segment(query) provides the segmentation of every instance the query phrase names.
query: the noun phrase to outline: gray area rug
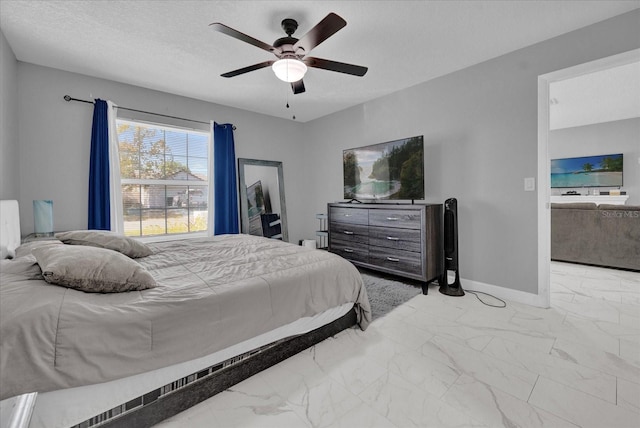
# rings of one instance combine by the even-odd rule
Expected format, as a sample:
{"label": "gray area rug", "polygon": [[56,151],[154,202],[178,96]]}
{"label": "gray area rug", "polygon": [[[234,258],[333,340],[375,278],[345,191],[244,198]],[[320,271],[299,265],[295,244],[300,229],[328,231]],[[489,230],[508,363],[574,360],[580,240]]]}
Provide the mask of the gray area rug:
{"label": "gray area rug", "polygon": [[421,286],[417,284],[405,283],[400,279],[389,277],[369,271],[360,270],[368,295],[372,310],[372,320],[383,316],[396,307],[409,300],[415,296],[422,293]]}

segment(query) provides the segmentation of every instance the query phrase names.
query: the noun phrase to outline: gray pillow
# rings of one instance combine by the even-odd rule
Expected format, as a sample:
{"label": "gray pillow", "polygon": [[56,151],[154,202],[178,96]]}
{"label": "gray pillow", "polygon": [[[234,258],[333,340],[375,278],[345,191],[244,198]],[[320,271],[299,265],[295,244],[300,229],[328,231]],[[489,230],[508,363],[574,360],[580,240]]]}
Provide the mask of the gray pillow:
{"label": "gray pillow", "polygon": [[38,240],[25,243],[16,248],[16,252],[15,259],[31,255],[33,250],[40,247],[52,245],[63,245],[62,241],[55,239],[48,239],[44,240]]}
{"label": "gray pillow", "polygon": [[155,281],[149,272],[137,262],[118,252],[106,249],[88,246],[50,245],[33,249],[32,253],[35,257],[41,269],[45,280],[49,283],[63,286],[87,292],[107,293],[140,290],[156,287]]}
{"label": "gray pillow", "polygon": [[142,242],[110,231],[86,230],[75,230],[77,231],[60,232],[55,234],[55,237],[60,240],[65,244],[93,246],[117,251],[132,258],[144,257],[153,254],[152,250]]}

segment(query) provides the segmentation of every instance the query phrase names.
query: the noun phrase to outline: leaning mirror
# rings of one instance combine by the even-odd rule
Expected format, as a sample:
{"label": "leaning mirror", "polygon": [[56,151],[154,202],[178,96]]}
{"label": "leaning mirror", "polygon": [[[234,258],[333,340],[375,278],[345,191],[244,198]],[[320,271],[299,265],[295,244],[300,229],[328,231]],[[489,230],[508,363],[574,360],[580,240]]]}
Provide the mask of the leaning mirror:
{"label": "leaning mirror", "polygon": [[288,236],[282,162],[239,158],[238,162],[241,218],[241,229],[242,233],[260,236],[288,241]]}

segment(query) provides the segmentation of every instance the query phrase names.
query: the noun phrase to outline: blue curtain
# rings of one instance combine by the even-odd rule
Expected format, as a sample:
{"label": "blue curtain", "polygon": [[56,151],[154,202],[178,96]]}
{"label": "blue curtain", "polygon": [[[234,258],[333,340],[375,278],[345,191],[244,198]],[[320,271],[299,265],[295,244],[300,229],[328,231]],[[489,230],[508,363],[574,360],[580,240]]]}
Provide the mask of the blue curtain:
{"label": "blue curtain", "polygon": [[214,205],[215,209],[214,222],[214,235],[239,233],[237,193],[236,180],[236,164],[233,131],[233,125],[229,124],[220,124],[214,123],[213,129],[214,139]]}
{"label": "blue curtain", "polygon": [[109,179],[109,147],[107,106],[107,102],[96,98],[94,108],[91,142],[89,184],[88,223],[88,229],[106,230],[110,230],[110,202]]}

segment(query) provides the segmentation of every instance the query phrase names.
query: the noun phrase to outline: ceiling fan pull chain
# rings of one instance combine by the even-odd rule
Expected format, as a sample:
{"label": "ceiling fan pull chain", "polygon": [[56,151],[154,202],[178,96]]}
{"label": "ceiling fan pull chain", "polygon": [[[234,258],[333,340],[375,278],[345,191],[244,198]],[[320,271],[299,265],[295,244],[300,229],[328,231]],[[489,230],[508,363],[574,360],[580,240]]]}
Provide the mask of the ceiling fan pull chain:
{"label": "ceiling fan pull chain", "polygon": [[[290,107],[288,101],[289,92],[287,89],[286,94],[286,108],[289,109]],[[296,120],[296,116],[294,114],[292,117],[293,120]]]}

